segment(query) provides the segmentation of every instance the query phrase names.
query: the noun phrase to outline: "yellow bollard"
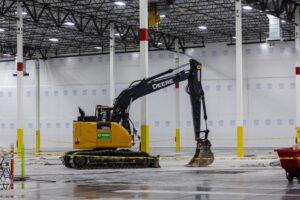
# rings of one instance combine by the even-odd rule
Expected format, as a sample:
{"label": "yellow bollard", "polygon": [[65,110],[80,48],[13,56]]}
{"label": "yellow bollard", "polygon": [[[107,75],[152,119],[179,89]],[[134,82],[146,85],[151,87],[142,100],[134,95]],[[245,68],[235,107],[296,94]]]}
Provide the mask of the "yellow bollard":
{"label": "yellow bollard", "polygon": [[300,127],[296,127],[296,143],[300,142]]}
{"label": "yellow bollard", "polygon": [[36,130],[36,153],[39,153],[40,151],[40,130]]}
{"label": "yellow bollard", "polygon": [[237,126],[237,157],[242,158],[240,157],[244,157],[244,127],[242,126]]}
{"label": "yellow bollard", "polygon": [[22,146],[23,144],[23,129],[19,128],[21,129],[17,129],[17,149],[18,157],[21,157]]}
{"label": "yellow bollard", "polygon": [[179,152],[180,150],[180,130],[178,127],[176,130],[176,135],[175,139],[176,145],[176,151]]}
{"label": "yellow bollard", "polygon": [[141,125],[141,151],[144,152],[148,153],[150,152],[149,137],[149,126],[147,125]]}

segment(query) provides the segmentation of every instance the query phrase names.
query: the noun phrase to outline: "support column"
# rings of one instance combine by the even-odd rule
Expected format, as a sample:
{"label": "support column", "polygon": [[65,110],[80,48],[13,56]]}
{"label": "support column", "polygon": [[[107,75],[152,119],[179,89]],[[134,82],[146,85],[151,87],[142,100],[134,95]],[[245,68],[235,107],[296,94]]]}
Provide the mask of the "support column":
{"label": "support column", "polygon": [[35,63],[36,67],[35,73],[36,79],[36,153],[39,153],[40,151],[40,60],[41,59],[37,58]]}
{"label": "support column", "polygon": [[237,142],[237,156],[239,157],[243,157],[244,155],[244,135],[243,114],[243,74],[242,43],[242,13],[241,0],[237,0],[235,1],[235,5],[236,31],[236,96],[236,114],[237,114],[236,118]]}
{"label": "support column", "polygon": [[24,147],[23,140],[23,22],[22,13],[21,0],[18,0],[17,3],[17,148],[18,156],[21,156],[22,148],[23,145]]}
{"label": "support column", "polygon": [[[145,78],[149,76],[149,72],[148,53],[148,0],[139,0],[140,16],[140,28],[139,32],[140,46],[140,65],[142,73],[141,74],[142,78]],[[147,104],[147,98],[146,96],[141,99],[141,151],[149,153],[150,152],[149,137],[148,113]]]}
{"label": "support column", "polygon": [[[175,84],[176,91],[175,106],[176,126],[175,140],[176,144],[176,151],[179,152],[180,150],[180,86],[179,82]],[[175,41],[175,66],[176,68],[179,67],[179,41],[177,38]]]}
{"label": "support column", "polygon": [[300,142],[300,19],[299,8],[298,6],[295,12],[295,23],[298,25],[295,25],[295,39],[296,57],[296,98],[296,142]]}
{"label": "support column", "polygon": [[114,23],[111,23],[110,26],[110,106],[113,106],[114,101],[115,97],[115,81],[114,76],[115,58],[115,30]]}

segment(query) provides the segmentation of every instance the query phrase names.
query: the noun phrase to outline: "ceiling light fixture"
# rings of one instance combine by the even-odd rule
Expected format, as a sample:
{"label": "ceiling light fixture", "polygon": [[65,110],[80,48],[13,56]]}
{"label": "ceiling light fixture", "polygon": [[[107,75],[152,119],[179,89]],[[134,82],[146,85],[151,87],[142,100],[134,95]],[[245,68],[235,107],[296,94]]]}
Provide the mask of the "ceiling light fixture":
{"label": "ceiling light fixture", "polygon": [[[22,15],[27,15],[28,13],[24,11],[22,11]],[[15,14],[18,14],[16,11]]]}
{"label": "ceiling light fixture", "polygon": [[65,22],[64,25],[71,26],[73,26],[76,25],[72,22]]}
{"label": "ceiling light fixture", "polygon": [[281,20],[282,23],[286,23],[286,21],[285,20]]}
{"label": "ceiling light fixture", "polygon": [[12,56],[10,55],[12,54],[4,53],[3,56],[8,57]]}
{"label": "ceiling light fixture", "polygon": [[126,6],[126,3],[122,1],[115,1],[114,4],[118,6]]}
{"label": "ceiling light fixture", "polygon": [[102,50],[102,47],[98,46],[97,47],[93,47],[98,50]]}
{"label": "ceiling light fixture", "polygon": [[159,18],[165,18],[167,16],[163,14],[159,16],[161,17]]}
{"label": "ceiling light fixture", "polygon": [[1,28],[0,27],[0,32],[5,32],[5,29]]}
{"label": "ceiling light fixture", "polygon": [[251,10],[254,9],[250,6],[243,6],[243,9],[247,10]]}
{"label": "ceiling light fixture", "polygon": [[234,39],[236,39],[236,36],[231,37]]}
{"label": "ceiling light fixture", "polygon": [[206,30],[208,28],[205,26],[199,26],[198,28],[201,30]]}
{"label": "ceiling light fixture", "polygon": [[159,42],[155,44],[158,46],[160,46],[164,43]]}
{"label": "ceiling light fixture", "polygon": [[50,38],[49,41],[54,42],[58,42],[60,40],[56,38]]}
{"label": "ceiling light fixture", "polygon": [[117,33],[113,34],[118,37],[123,36],[123,34]]}

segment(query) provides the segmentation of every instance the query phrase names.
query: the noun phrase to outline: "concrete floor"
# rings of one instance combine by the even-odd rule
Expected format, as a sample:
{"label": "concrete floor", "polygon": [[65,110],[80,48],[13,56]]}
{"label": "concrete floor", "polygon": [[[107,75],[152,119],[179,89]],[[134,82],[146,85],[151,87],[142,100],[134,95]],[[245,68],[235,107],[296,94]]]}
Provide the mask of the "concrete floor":
{"label": "concrete floor", "polygon": [[[61,199],[65,200],[70,199],[167,199],[226,200],[255,200],[259,199],[268,200],[293,200],[300,199],[300,185],[297,180],[291,184],[286,180],[284,170],[279,167],[270,167],[270,160],[252,160],[244,161],[219,159],[225,156],[230,156],[234,155],[234,151],[230,150],[215,150],[215,154],[217,159],[210,167],[204,168],[186,168],[184,166],[192,156],[191,150],[184,150],[178,155],[173,152],[170,149],[156,150],[163,157],[160,162],[162,167],[158,169],[129,169],[107,170],[78,170],[68,169],[62,166],[57,156],[50,157],[44,156],[36,157],[32,155],[26,155],[26,175],[30,178],[25,182],[15,182],[14,190],[0,191],[0,199],[26,199],[30,200],[39,199]],[[252,154],[269,157],[277,156],[271,151],[251,151]],[[17,159],[16,164],[16,175],[20,174],[19,162]],[[175,158],[180,155],[180,159]]]}

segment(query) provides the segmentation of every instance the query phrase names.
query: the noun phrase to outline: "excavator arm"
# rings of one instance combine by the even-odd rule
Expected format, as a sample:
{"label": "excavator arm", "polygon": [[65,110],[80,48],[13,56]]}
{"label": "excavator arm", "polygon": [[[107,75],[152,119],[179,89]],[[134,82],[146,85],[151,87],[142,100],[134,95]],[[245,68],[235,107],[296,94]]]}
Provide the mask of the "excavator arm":
{"label": "excavator arm", "polygon": [[[112,121],[119,123],[131,133],[130,121],[129,116],[129,111],[131,103],[137,99],[167,87],[183,81],[187,80],[188,82],[186,89],[187,92],[190,96],[192,111],[194,129],[195,139],[197,141],[197,145],[196,152],[192,160],[186,166],[192,167],[193,166],[208,166],[213,162],[214,158],[213,154],[211,151],[211,144],[208,138],[209,131],[207,127],[207,115],[206,110],[204,93],[201,82],[202,78],[202,65],[195,60],[191,59],[189,63],[190,69],[181,71],[177,73],[173,74],[176,69],[170,69],[166,71],[151,77],[142,80],[134,81],[127,89],[123,90],[120,94],[115,100],[113,108]],[[203,108],[203,115],[205,123],[205,130],[201,130],[201,108]],[[201,133],[203,133],[203,138]]]}
{"label": "excavator arm", "polygon": [[171,73],[175,70],[171,69],[164,72],[149,78],[133,82],[129,87],[121,92],[119,96],[115,99],[113,109],[112,121],[118,122],[122,124],[125,128],[130,129],[126,125],[129,118],[129,111],[131,103],[137,99],[157,91],[174,84],[181,81],[188,79],[189,71],[184,70],[176,74],[171,75],[167,76],[166,75]]}

